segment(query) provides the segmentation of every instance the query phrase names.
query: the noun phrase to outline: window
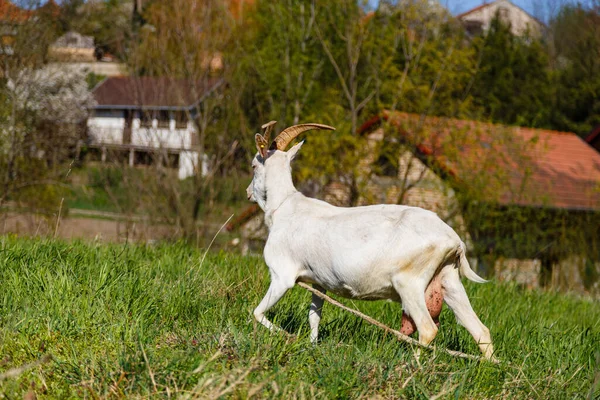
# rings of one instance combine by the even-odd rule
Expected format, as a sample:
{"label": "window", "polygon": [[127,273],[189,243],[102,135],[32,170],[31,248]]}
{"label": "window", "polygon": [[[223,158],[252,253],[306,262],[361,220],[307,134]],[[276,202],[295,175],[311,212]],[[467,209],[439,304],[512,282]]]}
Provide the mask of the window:
{"label": "window", "polygon": [[169,111],[165,110],[161,110],[157,113],[158,127],[159,128],[169,128],[170,126],[170,115]]}
{"label": "window", "polygon": [[375,162],[375,170],[377,175],[396,178],[399,172],[399,163],[400,145],[396,139],[386,137],[381,145],[379,156]]}
{"label": "window", "polygon": [[98,109],[94,111],[95,116],[99,118],[123,118],[124,114],[125,113],[121,110],[105,109]]}
{"label": "window", "polygon": [[143,128],[152,128],[152,124],[154,117],[154,113],[151,111],[145,110],[140,112],[140,126]]}
{"label": "window", "polygon": [[398,176],[398,165],[397,160],[394,159],[391,154],[387,154],[383,153],[379,157],[376,162],[377,168],[377,172],[379,176],[396,177]]}
{"label": "window", "polygon": [[463,22],[466,29],[469,34],[474,36],[475,35],[479,35],[483,33],[483,26],[482,21],[478,20],[467,20]]}
{"label": "window", "polygon": [[175,113],[175,128],[178,129],[185,129],[187,128],[188,120],[187,112],[185,111],[178,111],[176,112]]}

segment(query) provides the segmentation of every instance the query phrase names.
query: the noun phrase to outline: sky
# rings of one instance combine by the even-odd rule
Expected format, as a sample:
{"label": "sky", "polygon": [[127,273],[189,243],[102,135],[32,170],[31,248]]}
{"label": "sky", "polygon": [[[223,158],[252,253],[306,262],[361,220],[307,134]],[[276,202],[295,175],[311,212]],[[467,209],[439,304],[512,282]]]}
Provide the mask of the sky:
{"label": "sky", "polygon": [[[520,7],[533,16],[543,21],[547,22],[550,16],[555,13],[560,7],[560,5],[570,2],[575,3],[579,2],[585,5],[589,5],[595,0],[515,0],[511,0],[512,3]],[[457,15],[483,4],[486,0],[439,0],[442,5],[450,11],[453,15]],[[380,0],[368,0],[369,5],[374,8],[376,7]],[[487,0],[488,4],[494,0]]]}

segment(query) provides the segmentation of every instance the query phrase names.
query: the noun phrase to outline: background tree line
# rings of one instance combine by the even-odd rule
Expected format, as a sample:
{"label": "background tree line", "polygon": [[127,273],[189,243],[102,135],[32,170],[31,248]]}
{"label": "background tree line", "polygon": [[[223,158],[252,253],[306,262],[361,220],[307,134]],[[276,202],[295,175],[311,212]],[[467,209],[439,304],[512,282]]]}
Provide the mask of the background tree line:
{"label": "background tree line", "polygon": [[[188,236],[197,234],[197,225],[216,210],[220,200],[235,202],[243,200],[226,192],[240,192],[247,179],[248,161],[254,152],[253,134],[266,120],[279,120],[278,128],[301,122],[316,121],[336,126],[336,133],[310,135],[297,174],[314,193],[332,180],[344,181],[351,189],[350,203],[356,204],[365,184],[359,161],[369,149],[357,132],[364,121],[383,110],[396,110],[428,116],[442,116],[569,131],[585,136],[600,120],[598,102],[600,87],[600,5],[565,3],[551,17],[541,35],[514,36],[498,16],[488,32],[470,37],[458,20],[439,4],[423,0],[404,2],[382,0],[371,13],[362,2],[354,0],[308,1],[175,0],[167,2],[148,0],[66,0],[37,14],[35,19],[20,22],[12,57],[0,57],[3,70],[0,86],[3,149],[14,148],[2,153],[3,199],[16,199],[29,182],[65,183],[74,152],[64,150],[59,158],[46,157],[40,165],[40,151],[53,155],[63,145],[72,150],[72,140],[36,140],[34,148],[28,140],[16,141],[17,126],[50,139],[55,123],[45,122],[47,111],[33,112],[15,95],[14,82],[26,70],[38,70],[47,63],[48,45],[70,29],[94,37],[98,54],[110,53],[126,63],[129,73],[135,76],[170,76],[199,84],[214,77],[222,77],[227,85],[205,104],[195,121],[200,147],[211,156],[212,174],[175,182],[169,174],[159,173],[141,180],[135,172],[119,171],[120,179],[105,178],[107,192],[117,182],[140,196],[133,200],[111,195],[120,212],[135,213],[143,212],[163,218],[167,215]],[[394,158],[394,146],[380,146],[381,157]],[[55,209],[61,194],[48,203]],[[220,68],[211,68],[213,59],[220,60]],[[91,88],[99,77],[87,77]],[[85,132],[73,130],[72,139]]]}
{"label": "background tree line", "polygon": [[442,5],[417,0],[409,2],[381,1],[374,12],[368,13],[361,1],[337,0],[323,4],[314,1],[250,2],[212,0],[203,2],[178,0],[171,2],[114,0],[98,1],[68,0],[61,3],[60,21],[52,23],[58,33],[73,30],[95,37],[97,46],[125,60],[134,74],[189,76],[203,69],[202,61],[217,51],[223,55],[225,68],[221,73],[226,76],[232,92],[246,94],[228,107],[242,113],[248,122],[254,124],[272,117],[291,124],[314,114],[328,115],[329,108],[340,107],[353,133],[359,118],[386,107],[412,112],[572,131],[584,136],[599,122],[597,101],[600,42],[600,6],[594,2],[585,4],[565,2],[549,20],[540,37],[534,35],[514,36],[500,18],[496,18],[487,32],[474,37],[467,36],[463,27]]}

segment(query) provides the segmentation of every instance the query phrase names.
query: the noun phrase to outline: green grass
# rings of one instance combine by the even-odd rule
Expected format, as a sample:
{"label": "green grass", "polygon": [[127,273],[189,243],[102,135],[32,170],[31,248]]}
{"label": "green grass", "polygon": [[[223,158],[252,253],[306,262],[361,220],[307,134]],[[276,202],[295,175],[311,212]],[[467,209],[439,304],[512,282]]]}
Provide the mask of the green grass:
{"label": "green grass", "polygon": [[[156,170],[152,168],[129,168],[110,164],[104,165],[89,165],[73,170],[69,191],[65,197],[66,205],[70,208],[100,211],[129,213],[145,215],[156,207],[155,202],[163,202],[162,213],[169,212],[171,198],[163,196],[165,188],[161,187],[149,187],[156,182]],[[227,208],[239,208],[240,204],[247,205],[246,200],[245,188],[251,180],[251,176],[233,174],[226,176],[220,176],[207,187],[203,191],[200,196],[205,201],[199,205],[199,214],[203,215],[208,212],[213,215],[216,211],[206,203],[215,203],[219,205],[216,210]],[[190,179],[181,181],[177,180],[173,177],[177,191],[181,197],[190,201],[182,202],[182,206],[192,208],[194,185]],[[144,196],[139,196],[142,185],[148,190]]]}
{"label": "green grass", "polygon": [[[499,359],[507,362],[500,365],[453,358],[441,353],[423,352],[417,360],[414,349],[353,316],[326,303],[324,308],[321,333],[322,341],[317,347],[309,344],[307,314],[310,295],[298,287],[289,292],[268,316],[298,337],[275,336],[254,322],[251,314],[270,282],[262,259],[209,253],[200,267],[203,252],[182,244],[153,246],[107,245],[1,238],[0,243],[0,398],[22,398],[28,392],[35,392],[39,398],[165,398],[170,397],[297,398],[431,398],[493,398],[590,399],[600,397],[600,304],[566,295],[521,290],[515,286],[466,284],[475,310],[492,331]],[[477,355],[477,347],[465,329],[456,325],[453,315],[445,308],[441,318],[441,330],[434,344]],[[400,305],[386,302],[352,302],[343,300],[392,327],[399,327],[401,316]],[[38,363],[14,377],[2,379],[3,373],[30,363]]]}

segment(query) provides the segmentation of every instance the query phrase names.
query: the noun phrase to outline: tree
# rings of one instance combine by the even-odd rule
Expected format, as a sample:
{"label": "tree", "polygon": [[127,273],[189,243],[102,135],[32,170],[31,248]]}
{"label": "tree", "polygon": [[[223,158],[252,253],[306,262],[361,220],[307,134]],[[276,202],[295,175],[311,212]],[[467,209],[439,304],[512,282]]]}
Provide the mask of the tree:
{"label": "tree", "polygon": [[510,31],[510,26],[504,24],[498,14],[492,20],[490,28],[485,36],[474,40],[474,45],[481,56],[479,67],[472,89],[474,104],[482,110],[482,117],[493,122],[515,125],[535,127],[548,127],[550,123],[550,118],[552,103],[552,85],[547,54],[542,43],[533,38],[525,37],[516,37]]}
{"label": "tree", "polygon": [[85,35],[94,37],[95,46],[100,55],[108,52],[120,58],[126,58],[133,35],[132,19],[133,15],[133,5],[131,1],[125,0],[93,0],[89,1],[77,0],[68,0],[61,4],[62,11],[60,21],[63,32],[73,30]]}
{"label": "tree", "polygon": [[348,111],[348,118],[350,122],[350,134],[355,135],[358,129],[358,118],[361,111],[373,98],[376,93],[372,77],[368,70],[368,61],[370,57],[368,50],[373,50],[373,46],[367,46],[373,28],[370,23],[371,17],[363,13],[356,1],[348,0],[339,0],[341,1],[329,2],[320,8],[319,12],[321,17],[318,22],[316,30],[320,43],[327,58],[335,72],[335,76]]}
{"label": "tree", "polygon": [[379,82],[378,107],[420,114],[444,116],[462,116],[469,115],[473,108],[470,92],[471,82],[476,69],[476,50],[467,44],[463,28],[444,8],[421,1],[415,1],[390,5],[377,13],[372,25],[377,31],[373,45],[377,47],[377,78]]}
{"label": "tree", "polygon": [[555,58],[555,65],[557,78],[556,101],[556,111],[553,116],[553,125],[556,129],[575,132],[584,136],[600,123],[600,7],[587,9],[580,5],[565,5],[551,22],[551,26],[556,53]]}
{"label": "tree", "polygon": [[394,180],[397,188],[395,202],[404,205],[408,192],[416,185],[421,185],[424,177],[421,161],[412,150],[416,143],[428,141],[427,132],[422,128],[428,115],[458,117],[471,115],[473,107],[470,89],[476,67],[476,50],[467,44],[463,28],[441,7],[425,2],[416,1],[394,4],[382,2],[371,23],[374,33],[369,45],[374,47],[370,70],[377,84],[376,102],[371,114],[387,110],[391,116],[396,109],[418,115],[416,124],[411,127],[411,141],[407,142],[406,138],[397,128],[389,125],[390,121],[383,123],[384,133],[382,140],[371,142],[372,160],[369,170],[372,178]]}
{"label": "tree", "polygon": [[[193,142],[199,157],[194,163],[198,173],[184,182],[180,182],[162,166],[171,162],[169,156],[159,149],[154,155],[155,173],[148,180],[133,178],[126,181],[130,191],[139,194],[135,206],[157,219],[173,223],[186,238],[197,236],[199,228],[207,229],[209,225],[199,226],[203,216],[209,215],[214,209],[214,200],[217,194],[215,180],[230,171],[231,158],[237,147],[236,137],[227,133],[239,131],[233,127],[236,118],[229,118],[227,103],[228,92],[222,82],[228,66],[223,60],[232,29],[232,17],[225,3],[217,0],[207,1],[193,1],[177,0],[169,2],[152,2],[143,8],[140,20],[144,24],[134,31],[133,40],[129,44],[125,60],[133,75],[144,76],[165,77],[167,81],[176,80],[184,84],[173,85],[164,90],[174,91],[169,96],[182,98],[182,103],[192,98],[197,100],[185,117],[195,126]],[[201,174],[205,166],[208,174]],[[209,90],[211,95],[204,96]]]}
{"label": "tree", "polygon": [[85,121],[93,101],[86,82],[84,73],[75,69],[67,69],[56,67],[45,67],[38,69],[24,69],[15,74],[8,80],[4,93],[6,104],[10,112],[0,124],[0,135],[2,142],[1,164],[5,169],[2,179],[3,194],[0,198],[0,204],[9,199],[20,201],[43,209],[56,207],[56,204],[44,204],[54,194],[58,194],[55,185],[64,181],[69,173],[63,167],[65,163],[70,164],[74,158],[76,148],[85,130]]}
{"label": "tree", "polygon": [[[248,133],[269,120],[274,119],[279,121],[279,128],[301,122],[309,115],[323,104],[322,87],[325,64],[319,44],[315,35],[315,27],[318,16],[315,3],[310,1],[287,1],[278,2],[257,2],[256,6],[245,14],[246,18],[240,21],[228,58],[232,66],[230,73],[232,92],[239,93],[237,104],[247,125]],[[249,142],[248,146],[254,146]]]}
{"label": "tree", "polygon": [[[57,134],[57,120],[48,121],[49,115],[44,115],[48,107],[63,107],[62,101],[69,99],[61,98],[64,80],[49,82],[44,82],[46,73],[40,68],[45,64],[48,46],[56,39],[58,33],[51,14],[36,9],[22,12],[10,13],[5,21],[15,34],[10,41],[0,44],[0,135],[0,188],[0,206],[8,200],[22,201],[37,208],[58,208],[56,183],[61,182],[58,164],[65,161],[62,155],[58,155],[62,148],[60,143],[52,143],[46,135]],[[54,102],[49,102],[44,98],[50,94],[54,96]],[[57,158],[47,157],[51,154],[56,154]]]}

